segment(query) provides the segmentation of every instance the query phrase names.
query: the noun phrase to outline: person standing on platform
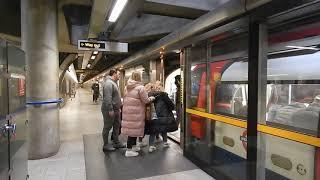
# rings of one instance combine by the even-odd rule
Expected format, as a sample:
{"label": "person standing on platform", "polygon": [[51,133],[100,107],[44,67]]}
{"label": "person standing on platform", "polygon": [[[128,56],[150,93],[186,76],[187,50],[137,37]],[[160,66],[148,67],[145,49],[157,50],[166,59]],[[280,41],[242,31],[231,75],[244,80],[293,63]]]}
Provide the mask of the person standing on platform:
{"label": "person standing on platform", "polygon": [[175,106],[176,114],[177,118],[176,118],[178,125],[178,127],[181,121],[181,102],[182,104],[181,99],[181,77],[182,76],[178,75],[176,76],[175,77],[175,84],[177,89],[176,90],[175,102]]}
{"label": "person standing on platform", "polygon": [[125,156],[128,157],[138,156],[140,154],[136,152],[140,150],[140,146],[136,146],[137,137],[144,137],[145,119],[145,105],[155,99],[154,97],[149,97],[141,81],[141,74],[138,72],[133,72],[130,79],[128,81],[127,85],[125,89],[124,102],[123,100],[122,126],[121,130],[122,134],[128,136],[127,145],[127,151],[125,152]]}
{"label": "person standing on platform", "polygon": [[[109,76],[107,76],[105,81],[103,85],[103,100],[101,108],[102,113],[104,122],[103,132],[102,133],[104,145],[103,146],[103,151],[112,151],[118,148],[125,148],[125,145],[121,144],[119,140],[120,117],[121,99],[119,90],[117,82],[120,78],[120,71],[119,71],[115,69],[111,69],[109,72]],[[113,137],[113,146],[107,142],[109,142],[109,133],[112,127],[113,129],[112,133]]]}
{"label": "person standing on platform", "polygon": [[155,115],[153,115],[152,120],[147,123],[146,126],[145,130],[146,130],[145,134],[149,134],[150,135],[149,140],[149,152],[151,153],[157,149],[155,145],[155,141],[156,137],[157,134],[161,134],[161,135],[163,139],[163,147],[169,147],[169,143],[167,141],[167,133],[176,131],[178,128],[177,123],[172,112],[174,109],[174,105],[172,101],[170,99],[167,93],[165,92],[161,82],[157,81],[155,84],[154,91],[148,92],[149,96],[155,97],[155,99],[153,103],[155,110]]}
{"label": "person standing on platform", "polygon": [[93,93],[93,102],[97,102],[97,100],[99,96],[99,85],[97,80],[94,84],[93,82],[92,88],[91,86]]}

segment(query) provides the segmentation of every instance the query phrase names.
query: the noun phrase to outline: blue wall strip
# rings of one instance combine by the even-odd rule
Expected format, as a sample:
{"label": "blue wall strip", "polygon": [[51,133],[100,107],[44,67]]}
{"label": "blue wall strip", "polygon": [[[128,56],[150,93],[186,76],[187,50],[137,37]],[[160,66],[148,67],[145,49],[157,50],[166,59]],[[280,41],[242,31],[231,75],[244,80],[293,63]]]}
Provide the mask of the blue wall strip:
{"label": "blue wall strip", "polygon": [[56,104],[64,102],[62,101],[64,100],[60,98],[58,99],[49,100],[43,101],[30,101],[25,104],[29,105],[39,105],[52,104]]}

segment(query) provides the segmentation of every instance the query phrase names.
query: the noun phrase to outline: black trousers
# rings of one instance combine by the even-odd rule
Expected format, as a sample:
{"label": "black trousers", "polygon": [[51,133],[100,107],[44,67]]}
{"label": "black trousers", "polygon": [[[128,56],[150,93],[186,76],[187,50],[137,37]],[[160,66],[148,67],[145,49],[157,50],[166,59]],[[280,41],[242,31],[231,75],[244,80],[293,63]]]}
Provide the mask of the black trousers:
{"label": "black trousers", "polygon": [[[122,134],[121,133],[121,128],[122,114],[122,107],[121,109],[120,116],[120,120],[119,131],[118,135]],[[114,137],[113,132],[111,136],[111,141],[114,141]]]}
{"label": "black trousers", "polygon": [[93,94],[93,101],[97,101],[97,100],[99,96],[99,94]]}
{"label": "black trousers", "polygon": [[137,144],[136,143],[137,137],[130,137],[129,135],[127,142],[127,147],[128,149],[132,149],[133,146]]}

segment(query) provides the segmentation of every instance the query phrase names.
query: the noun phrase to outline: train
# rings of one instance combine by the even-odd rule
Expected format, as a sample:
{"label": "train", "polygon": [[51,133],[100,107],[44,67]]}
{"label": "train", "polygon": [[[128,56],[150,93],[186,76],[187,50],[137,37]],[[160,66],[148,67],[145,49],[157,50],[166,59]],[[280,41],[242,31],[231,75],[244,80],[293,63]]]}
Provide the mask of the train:
{"label": "train", "polygon": [[[207,62],[191,62],[190,89],[186,95],[188,108],[198,111],[216,115],[208,123],[207,118],[195,113],[189,113],[189,129],[192,142],[198,142],[210,139],[209,145],[218,150],[211,152],[211,156],[215,157],[222,158],[220,165],[224,163],[234,164],[229,177],[233,179],[245,179],[245,165],[239,163],[247,158],[246,127],[221,122],[220,118],[245,124],[247,120],[248,102],[248,56],[248,34],[245,30],[238,33],[230,33],[226,37],[226,33],[210,38],[209,43]],[[257,121],[261,125],[317,138],[319,136],[320,92],[320,23],[306,21],[304,25],[286,26],[280,30],[268,29],[267,48],[267,61],[265,65],[266,81],[264,99],[265,103],[265,116]],[[263,157],[260,163],[265,174],[265,179],[296,179],[303,180],[320,179],[320,152],[318,147],[291,140],[270,134],[258,132],[258,155]]]}

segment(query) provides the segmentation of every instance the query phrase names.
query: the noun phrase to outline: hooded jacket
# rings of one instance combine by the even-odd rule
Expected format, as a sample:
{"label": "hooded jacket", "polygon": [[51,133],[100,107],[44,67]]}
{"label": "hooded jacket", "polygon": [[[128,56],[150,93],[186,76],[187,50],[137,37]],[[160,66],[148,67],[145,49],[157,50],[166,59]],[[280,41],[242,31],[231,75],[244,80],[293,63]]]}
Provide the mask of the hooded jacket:
{"label": "hooded jacket", "polygon": [[173,102],[169,98],[167,93],[159,91],[154,91],[149,93],[149,96],[153,96],[155,97],[155,101],[153,101],[157,117],[157,118],[150,121],[147,121],[146,128],[145,127],[146,134],[155,134],[159,133],[172,132],[177,130],[178,126],[176,121],[172,112],[173,109],[174,111],[174,106]]}
{"label": "hooded jacket", "polygon": [[141,137],[144,135],[145,119],[145,104],[146,104],[150,102],[148,96],[148,95],[142,84],[142,83],[129,79],[128,84],[127,82],[126,90],[123,103],[122,122],[122,124],[121,133],[128,136],[135,137]]}
{"label": "hooded jacket", "polygon": [[119,111],[121,106],[121,99],[119,89],[117,84],[115,81],[114,82],[110,76],[107,76],[105,83],[103,85],[103,99],[102,108],[101,106],[102,111]]}

